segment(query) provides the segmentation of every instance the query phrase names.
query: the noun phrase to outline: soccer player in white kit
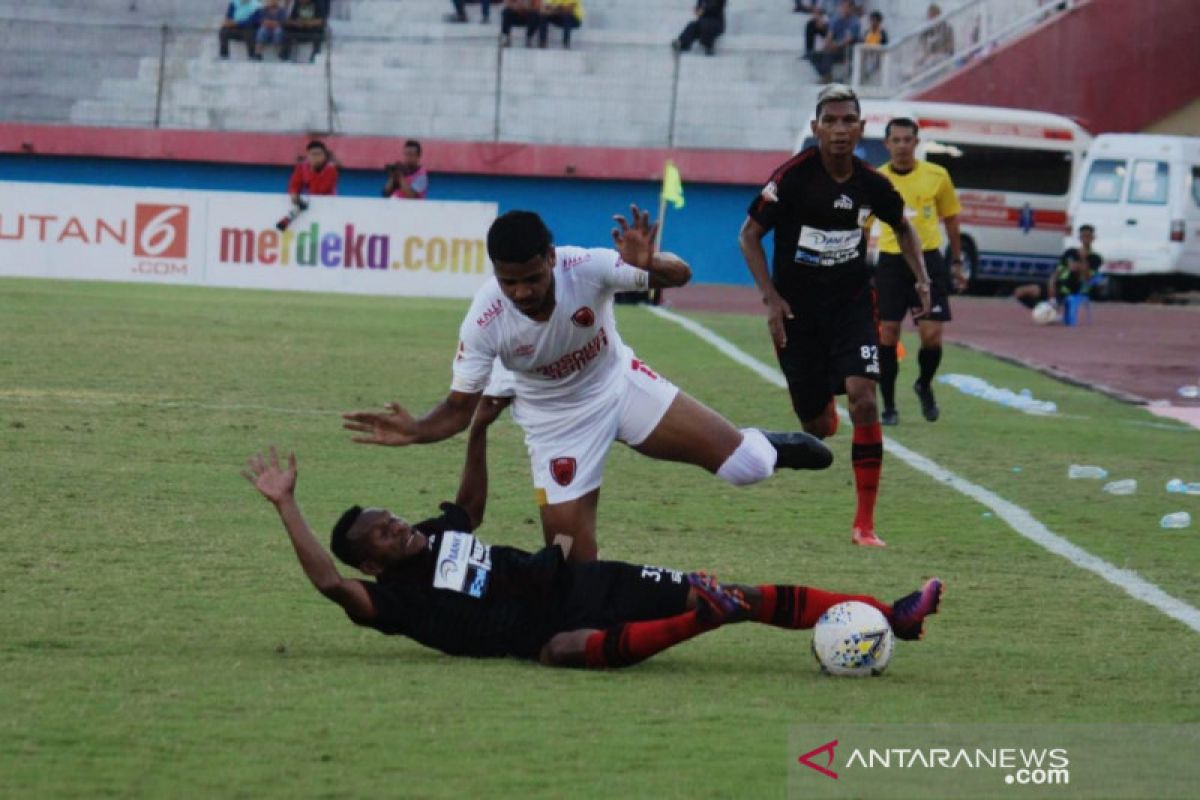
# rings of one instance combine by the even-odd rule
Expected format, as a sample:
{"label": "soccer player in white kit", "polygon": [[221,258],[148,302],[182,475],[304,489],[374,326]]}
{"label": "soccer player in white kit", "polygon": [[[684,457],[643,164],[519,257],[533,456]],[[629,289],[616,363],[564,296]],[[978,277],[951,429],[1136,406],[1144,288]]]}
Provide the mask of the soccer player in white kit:
{"label": "soccer player in white kit", "polygon": [[[612,236],[617,250],[553,246],[551,233],[536,213],[515,210],[498,217],[489,230],[487,244],[496,275],[478,291],[462,324],[449,395],[426,415],[416,420],[397,403],[387,413],[357,412],[346,414],[346,428],[362,434],[355,442],[396,446],[441,441],[467,428],[480,397],[514,394],[513,417],[524,430],[547,543],[559,534],[573,537],[572,560],[589,561],[597,558],[596,516],[604,463],[613,440],[620,440],[648,457],[695,464],[738,486],[768,478],[777,467],[822,469],[832,464],[832,454],[817,438],[801,433],[767,433],[751,428],[741,430],[679,389],[639,359],[620,339],[612,312],[615,292],[683,286],[691,277],[690,267],[676,255],[654,251],[656,226],[634,206],[632,225],[618,214]],[[497,386],[508,382],[514,392]]]}

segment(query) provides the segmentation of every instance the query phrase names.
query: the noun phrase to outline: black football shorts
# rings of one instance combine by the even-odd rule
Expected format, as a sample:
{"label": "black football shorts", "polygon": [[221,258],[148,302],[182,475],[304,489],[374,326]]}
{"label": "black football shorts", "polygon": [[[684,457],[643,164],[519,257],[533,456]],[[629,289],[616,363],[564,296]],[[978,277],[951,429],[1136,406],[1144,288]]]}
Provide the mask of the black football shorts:
{"label": "black football shorts", "polygon": [[862,377],[878,381],[880,368],[878,358],[878,321],[874,289],[868,286],[847,301],[828,305],[792,305],[794,319],[785,320],[786,346],[777,351],[778,362],[785,376],[794,409],[800,421],[809,421],[822,415],[834,395],[845,393],[845,378]]}
{"label": "black football shorts", "polygon": [[[920,313],[920,303],[915,287],[915,278],[901,254],[880,253],[875,274],[875,284],[878,293],[880,320],[890,322],[901,322],[908,313],[916,314]],[[950,272],[940,252],[936,250],[924,251],[924,259],[931,282],[931,313],[924,319],[948,323],[952,318],[949,298],[951,286]]]}

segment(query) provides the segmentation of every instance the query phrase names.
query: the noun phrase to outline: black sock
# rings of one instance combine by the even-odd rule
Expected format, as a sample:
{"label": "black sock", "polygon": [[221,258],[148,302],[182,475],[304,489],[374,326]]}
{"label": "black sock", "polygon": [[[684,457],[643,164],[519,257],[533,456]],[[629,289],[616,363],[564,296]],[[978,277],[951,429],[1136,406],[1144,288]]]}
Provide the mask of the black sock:
{"label": "black sock", "polygon": [[880,388],[885,410],[895,409],[895,386],[898,372],[897,353],[897,346],[879,345],[880,376]]}
{"label": "black sock", "polygon": [[940,364],[942,356],[942,348],[940,347],[923,347],[919,350],[918,359],[920,370],[919,382],[925,386],[929,386]]}

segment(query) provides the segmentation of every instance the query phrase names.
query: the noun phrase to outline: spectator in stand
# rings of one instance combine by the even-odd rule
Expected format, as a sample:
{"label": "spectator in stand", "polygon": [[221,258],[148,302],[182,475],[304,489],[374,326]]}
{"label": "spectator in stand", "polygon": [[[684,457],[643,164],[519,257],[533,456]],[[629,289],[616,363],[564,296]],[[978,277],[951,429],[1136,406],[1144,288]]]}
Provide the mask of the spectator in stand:
{"label": "spectator in stand", "polygon": [[888,35],[883,25],[883,14],[878,11],[874,11],[869,14],[869,22],[868,27],[862,38],[862,43],[868,45],[880,47],[888,44]]}
{"label": "spectator in stand", "polygon": [[466,23],[468,20],[465,7],[467,2],[478,2],[481,7],[481,24],[488,24],[490,21],[490,12],[491,0],[451,0],[455,10],[452,14],[447,15],[446,20],[453,23]]}
{"label": "spectator in stand", "polygon": [[421,163],[422,149],[419,141],[411,139],[405,142],[404,160],[387,166],[387,181],[382,193],[384,197],[406,199],[425,199],[428,191],[428,173]]}
{"label": "spectator in stand", "polygon": [[310,43],[314,46],[309,61],[313,63],[319,53],[326,34],[326,24],[329,14],[329,0],[297,0],[285,25],[285,33],[280,55],[282,59],[290,58],[293,45],[301,43]]}
{"label": "spectator in stand", "polygon": [[687,52],[698,38],[707,56],[714,55],[715,40],[725,31],[725,22],[724,11],[727,0],[697,0],[694,11],[696,19],[687,24],[677,39],[672,42],[673,49],[682,52]]}
{"label": "spectator in stand", "polygon": [[819,60],[818,68],[822,81],[828,83],[834,79],[832,75],[834,66],[846,61],[852,45],[860,40],[861,28],[859,18],[855,15],[853,4],[848,0],[840,0],[837,16],[830,23],[830,33],[826,40],[825,48]]}
{"label": "spectator in stand", "polygon": [[219,35],[220,57],[226,60],[229,56],[229,40],[234,39],[244,41],[249,55],[254,57],[254,43],[262,8],[259,0],[234,0],[228,4],[225,16]]}
{"label": "spectator in stand", "polygon": [[805,29],[805,52],[803,58],[809,61],[819,72],[820,66],[820,59],[827,39],[829,35],[829,22],[824,9],[818,6],[812,9],[812,16],[807,23]]}
{"label": "spectator in stand", "polygon": [[879,72],[881,57],[878,51],[888,44],[888,35],[886,30],[883,26],[883,14],[878,11],[872,11],[869,16],[869,22],[867,30],[863,34],[862,44],[867,47],[862,59],[863,78],[868,79],[875,75]]}
{"label": "spectator in stand", "polygon": [[525,46],[531,47],[535,36],[540,26],[541,0],[506,0],[501,15],[501,46],[508,47],[511,43],[511,31],[514,26],[522,26],[526,28]]}
{"label": "spectator in stand", "polygon": [[795,13],[805,13],[814,14],[819,10],[827,18],[836,11],[839,0],[810,0],[806,3],[805,0],[795,0],[793,11]]}
{"label": "spectator in stand", "polygon": [[563,44],[565,49],[570,49],[570,41],[571,31],[582,24],[584,16],[583,0],[549,0],[544,2],[541,14],[538,38],[538,47],[543,48],[547,47],[548,32],[551,24],[563,28]]}
{"label": "spectator in stand", "polygon": [[954,33],[949,23],[943,19],[938,21],[942,13],[940,6],[936,3],[931,3],[927,10],[927,22],[930,26],[922,33],[920,38],[923,54],[921,58],[921,65],[936,63],[952,56],[954,52]]}
{"label": "spectator in stand", "polygon": [[277,47],[281,58],[283,53],[284,27],[288,14],[287,10],[282,0],[266,0],[265,6],[262,10],[258,30],[256,36],[256,47],[250,56],[255,60],[262,60],[262,56],[265,46],[273,44]]}

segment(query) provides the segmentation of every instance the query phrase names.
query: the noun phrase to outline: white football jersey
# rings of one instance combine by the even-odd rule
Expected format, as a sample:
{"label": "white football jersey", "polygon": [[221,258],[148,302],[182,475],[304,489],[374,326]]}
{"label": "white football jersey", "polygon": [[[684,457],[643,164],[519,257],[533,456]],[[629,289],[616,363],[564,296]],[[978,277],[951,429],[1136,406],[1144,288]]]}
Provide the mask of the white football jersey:
{"label": "white football jersey", "polygon": [[453,365],[452,390],[465,393],[481,393],[488,383],[496,357],[511,372],[519,402],[536,405],[542,411],[583,407],[616,391],[621,377],[619,365],[627,353],[614,324],[613,297],[617,291],[646,290],[649,282],[649,272],[626,264],[615,250],[557,246],[554,274],[555,308],[547,322],[537,322],[524,315],[506,298],[494,276],[479,289],[460,329],[460,339]]}

